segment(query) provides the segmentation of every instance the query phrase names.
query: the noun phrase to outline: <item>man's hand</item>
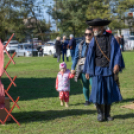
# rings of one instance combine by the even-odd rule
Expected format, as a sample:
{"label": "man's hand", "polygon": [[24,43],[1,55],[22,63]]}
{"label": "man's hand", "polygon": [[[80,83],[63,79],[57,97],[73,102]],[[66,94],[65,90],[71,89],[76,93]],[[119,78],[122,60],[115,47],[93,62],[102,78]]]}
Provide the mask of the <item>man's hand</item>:
{"label": "man's hand", "polygon": [[86,79],[89,80],[90,76],[89,78],[89,74],[85,74]]}
{"label": "man's hand", "polygon": [[75,70],[71,70],[71,74],[75,74]]}
{"label": "man's hand", "polygon": [[73,49],[73,46],[70,46],[70,49]]}
{"label": "man's hand", "polygon": [[67,46],[67,49],[69,49],[69,43]]}
{"label": "man's hand", "polygon": [[119,69],[119,65],[115,65],[113,71],[114,74],[117,74],[118,73],[120,68]]}

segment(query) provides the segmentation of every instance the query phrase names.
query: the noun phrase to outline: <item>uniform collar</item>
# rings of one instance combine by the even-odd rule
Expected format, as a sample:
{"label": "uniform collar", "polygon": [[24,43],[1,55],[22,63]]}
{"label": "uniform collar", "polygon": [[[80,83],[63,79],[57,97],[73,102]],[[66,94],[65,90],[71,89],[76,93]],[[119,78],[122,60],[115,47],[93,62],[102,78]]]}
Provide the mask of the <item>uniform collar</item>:
{"label": "uniform collar", "polygon": [[106,31],[105,32],[104,30],[103,35],[106,35]]}
{"label": "uniform collar", "polygon": [[98,35],[97,37],[102,37],[106,35],[106,31],[104,31],[102,35]]}

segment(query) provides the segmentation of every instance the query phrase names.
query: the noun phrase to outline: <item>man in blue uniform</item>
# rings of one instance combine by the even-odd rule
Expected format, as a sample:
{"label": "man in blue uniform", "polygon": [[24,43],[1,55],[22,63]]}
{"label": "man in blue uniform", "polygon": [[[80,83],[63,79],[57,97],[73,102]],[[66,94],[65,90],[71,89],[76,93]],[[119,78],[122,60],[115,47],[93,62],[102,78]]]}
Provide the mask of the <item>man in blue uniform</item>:
{"label": "man in blue uniform", "polygon": [[113,102],[117,102],[122,100],[122,96],[121,96],[119,88],[115,82],[114,79],[114,74],[115,74],[122,70],[125,66],[122,57],[119,44],[117,42],[113,35],[105,31],[104,26],[108,25],[111,22],[108,20],[99,19],[96,19],[92,20],[88,20],[86,21],[88,25],[93,27],[94,37],[90,43],[85,63],[83,72],[86,74],[86,78],[89,79],[89,77],[92,77],[92,91],[90,96],[89,101],[96,104],[98,115],[97,119],[101,122],[106,120],[109,121],[113,120],[113,117],[110,116],[110,111],[111,105]]}

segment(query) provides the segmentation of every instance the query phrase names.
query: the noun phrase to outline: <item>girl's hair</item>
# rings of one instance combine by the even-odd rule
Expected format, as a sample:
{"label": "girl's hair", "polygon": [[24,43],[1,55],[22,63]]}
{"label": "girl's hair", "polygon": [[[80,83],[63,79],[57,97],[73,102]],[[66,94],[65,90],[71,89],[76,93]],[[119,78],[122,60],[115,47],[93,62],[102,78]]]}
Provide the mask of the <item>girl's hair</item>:
{"label": "girl's hair", "polygon": [[92,27],[88,27],[88,29],[87,27],[85,31],[88,30],[92,32],[93,32],[93,31]]}

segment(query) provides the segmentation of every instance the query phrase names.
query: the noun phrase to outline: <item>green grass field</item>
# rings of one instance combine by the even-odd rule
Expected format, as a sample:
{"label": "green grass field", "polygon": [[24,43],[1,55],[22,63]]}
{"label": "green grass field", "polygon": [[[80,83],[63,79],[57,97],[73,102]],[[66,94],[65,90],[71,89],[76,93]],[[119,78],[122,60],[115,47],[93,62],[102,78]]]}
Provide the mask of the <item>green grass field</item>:
{"label": "green grass field", "polygon": [[[18,76],[16,80],[17,87],[12,87],[9,92],[15,100],[20,95],[20,99],[18,103],[20,107],[19,110],[16,106],[12,113],[15,118],[20,122],[21,126],[18,126],[13,120],[9,122],[4,126],[0,125],[0,134],[71,134],[130,134],[134,134],[134,110],[128,109],[123,109],[119,107],[131,103],[134,99],[134,52],[124,52],[123,54],[126,66],[126,69],[120,75],[121,92],[124,100],[120,103],[116,103],[112,105],[111,115],[114,116],[115,120],[110,122],[103,122],[101,123],[97,122],[97,115],[96,110],[93,104],[86,107],[82,104],[85,102],[84,97],[82,93],[82,86],[80,81],[76,83],[74,80],[71,80],[70,104],[70,108],[61,107],[60,102],[58,98],[58,93],[55,89],[55,79],[59,69],[58,70],[59,64],[57,63],[57,59],[48,56],[44,57],[15,57],[14,59],[16,63],[14,66],[11,62],[7,70],[7,71],[13,78],[16,74]],[[6,89],[10,82],[8,78],[4,75],[2,78],[2,82]],[[71,62],[66,63],[69,69],[71,66]],[[5,63],[9,62],[8,61],[8,57],[5,57]]]}

